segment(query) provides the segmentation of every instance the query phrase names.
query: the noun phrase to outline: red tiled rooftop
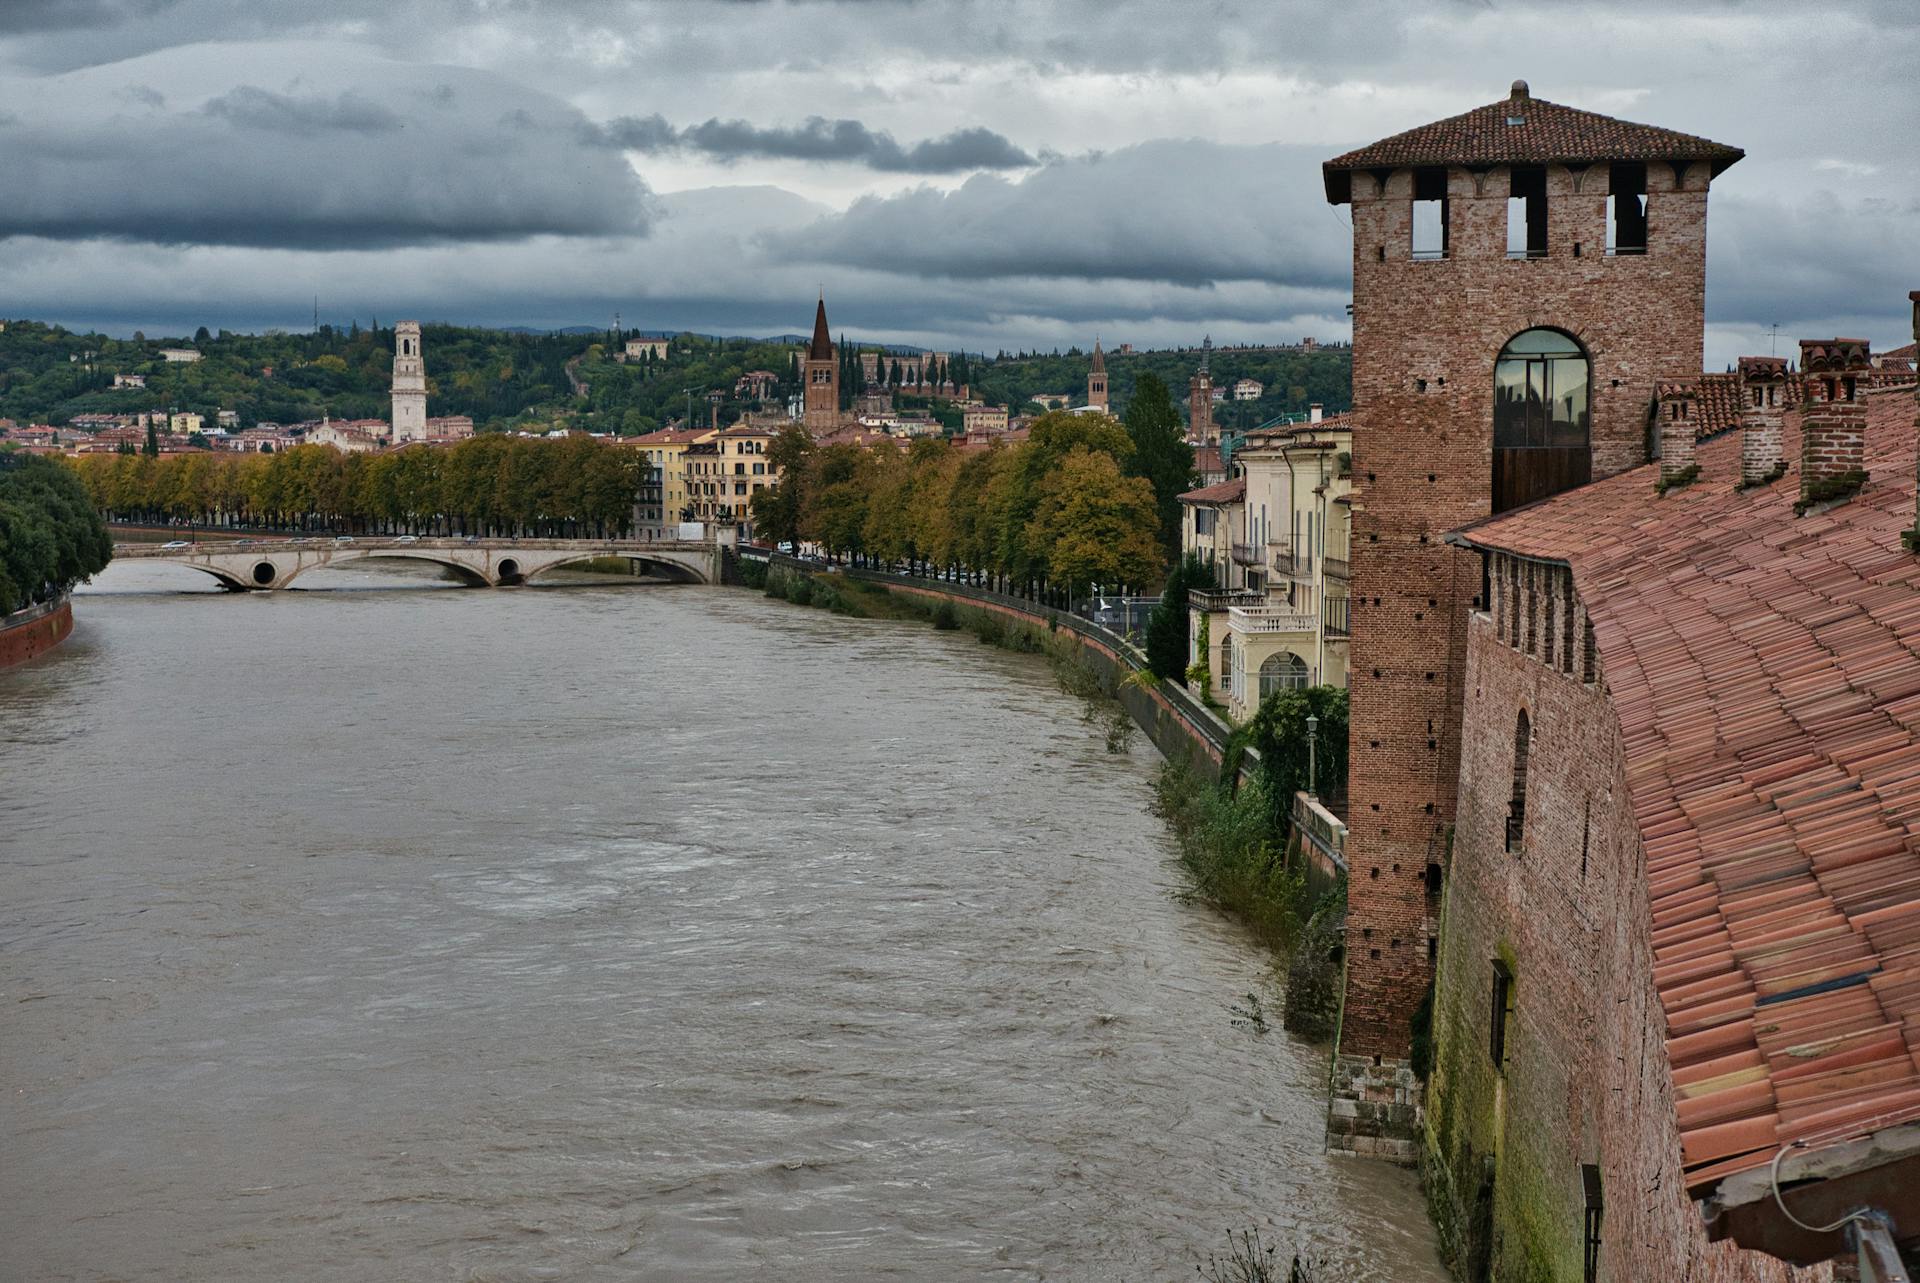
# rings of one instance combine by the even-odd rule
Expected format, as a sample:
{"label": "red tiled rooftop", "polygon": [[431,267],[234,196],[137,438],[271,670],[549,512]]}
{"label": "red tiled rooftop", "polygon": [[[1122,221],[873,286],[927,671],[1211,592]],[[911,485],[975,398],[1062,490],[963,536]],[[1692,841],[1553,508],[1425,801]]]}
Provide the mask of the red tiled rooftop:
{"label": "red tiled rooftop", "polygon": [[1523,82],[1516,82],[1509,98],[1400,133],[1326,161],[1323,167],[1328,201],[1338,204],[1347,201],[1351,170],[1436,165],[1481,166],[1620,161],[1702,160],[1710,162],[1715,176],[1744,156],[1743,150],[1673,130],[1627,121],[1531,97]]}
{"label": "red tiled rooftop", "polygon": [[1567,563],[1592,618],[1603,678],[1618,719],[1651,900],[1654,981],[1662,1002],[1689,1188],[1765,1163],[1781,1145],[1799,1139],[1841,1139],[1920,1115],[1920,560],[1899,539],[1914,524],[1915,400],[1905,391],[1868,394],[1867,487],[1843,504],[1797,518],[1799,414],[1785,416],[1786,476],[1768,486],[1736,491],[1741,438],[1733,432],[1698,445],[1699,481],[1655,498],[1652,464],[1476,524],[1459,533],[1476,546]]}
{"label": "red tiled rooftop", "polygon": [[1246,478],[1242,476],[1231,480],[1195,489],[1177,496],[1180,502],[1195,504],[1214,504],[1244,501],[1246,489]]}

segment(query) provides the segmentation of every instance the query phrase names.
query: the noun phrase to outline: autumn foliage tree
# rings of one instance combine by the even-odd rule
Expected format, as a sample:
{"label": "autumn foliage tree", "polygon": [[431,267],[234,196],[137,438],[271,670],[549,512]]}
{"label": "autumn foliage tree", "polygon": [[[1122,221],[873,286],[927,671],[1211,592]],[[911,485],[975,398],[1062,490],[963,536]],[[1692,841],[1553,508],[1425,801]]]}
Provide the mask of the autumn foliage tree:
{"label": "autumn foliage tree", "polygon": [[72,463],[95,507],[109,519],[282,529],[522,536],[607,537],[629,531],[642,472],[637,451],[581,435],[553,440],[483,434],[444,448],[413,447],[376,453],[343,453],[329,446],[303,445],[273,454],[84,455]]}
{"label": "autumn foliage tree", "polygon": [[757,527],[766,539],[810,541],[837,556],[860,556],[990,580],[1020,592],[1046,585],[1082,592],[1092,585],[1151,585],[1159,580],[1166,556],[1158,541],[1154,490],[1146,479],[1126,474],[1134,449],[1125,427],[1107,416],[1061,412],[1036,419],[1025,442],[969,450],[940,439],[919,440],[904,452],[892,441],[864,447],[841,443],[816,446],[797,433],[777,443],[782,480],[751,500]]}

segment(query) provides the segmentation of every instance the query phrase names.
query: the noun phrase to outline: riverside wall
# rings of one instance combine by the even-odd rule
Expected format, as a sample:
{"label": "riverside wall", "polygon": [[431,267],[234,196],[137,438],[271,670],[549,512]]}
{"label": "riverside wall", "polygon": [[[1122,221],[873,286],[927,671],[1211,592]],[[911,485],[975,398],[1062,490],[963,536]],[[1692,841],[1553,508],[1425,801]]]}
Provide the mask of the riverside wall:
{"label": "riverside wall", "polygon": [[31,608],[0,618],[0,670],[33,660],[58,645],[71,634],[73,626],[71,600],[63,597],[60,601]]}

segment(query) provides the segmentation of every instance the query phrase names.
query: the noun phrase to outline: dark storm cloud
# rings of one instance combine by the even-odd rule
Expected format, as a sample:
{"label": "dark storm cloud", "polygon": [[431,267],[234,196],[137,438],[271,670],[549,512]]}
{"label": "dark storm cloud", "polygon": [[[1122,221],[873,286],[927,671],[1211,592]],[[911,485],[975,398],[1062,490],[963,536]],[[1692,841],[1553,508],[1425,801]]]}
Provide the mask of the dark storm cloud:
{"label": "dark storm cloud", "polygon": [[853,267],[879,267],[919,275],[972,279],[1030,277],[1159,281],[1189,286],[1241,280],[1315,287],[1344,286],[1349,268],[1346,226],[1322,200],[1317,169],[1323,149],[1280,145],[1242,146],[1183,141],[1142,144],[1101,155],[1053,160],[1020,182],[980,174],[951,192],[928,188],[856,201],[847,211],[768,238],[775,255]]}
{"label": "dark storm cloud", "polygon": [[[648,226],[648,191],[619,154],[581,143],[582,116],[569,106],[488,74],[441,67],[424,88],[419,75],[396,75],[392,63],[341,58],[329,46],[325,93],[308,87],[312,52],[295,46],[247,58],[224,46],[151,55],[135,67],[96,69],[38,80],[0,95],[0,113],[19,117],[0,133],[0,172],[8,175],[8,198],[0,203],[0,233],[68,240],[104,238],[171,244],[335,249],[392,247],[454,241],[501,241],[541,236],[643,235]],[[245,65],[249,78],[205,98],[208,75]],[[136,118],[124,116],[128,81],[145,88]]]}
{"label": "dark storm cloud", "polygon": [[968,128],[903,147],[888,132],[872,130],[857,120],[810,117],[796,127],[760,127],[743,120],[714,118],[680,129],[658,114],[646,117],[620,117],[595,128],[592,136],[610,145],[643,152],[692,151],[727,163],[756,157],[859,164],[883,173],[942,174],[975,170],[1022,168],[1036,163],[1033,157],[1002,135],[984,128]]}

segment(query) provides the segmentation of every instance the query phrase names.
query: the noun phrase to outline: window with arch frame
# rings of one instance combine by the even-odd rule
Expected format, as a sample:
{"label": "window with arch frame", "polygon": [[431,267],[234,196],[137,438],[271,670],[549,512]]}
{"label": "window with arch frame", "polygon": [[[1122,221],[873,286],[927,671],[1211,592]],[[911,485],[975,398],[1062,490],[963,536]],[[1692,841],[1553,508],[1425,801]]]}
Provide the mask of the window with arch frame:
{"label": "window with arch frame", "polygon": [[1259,693],[1262,699],[1278,690],[1303,689],[1308,683],[1308,673],[1305,661],[1291,652],[1283,651],[1270,656],[1262,663],[1259,674]]}
{"label": "window with arch frame", "polygon": [[1532,328],[1510,338],[1496,360],[1493,423],[1493,511],[1498,512],[1586,483],[1591,477],[1591,361],[1573,337],[1557,329]]}

